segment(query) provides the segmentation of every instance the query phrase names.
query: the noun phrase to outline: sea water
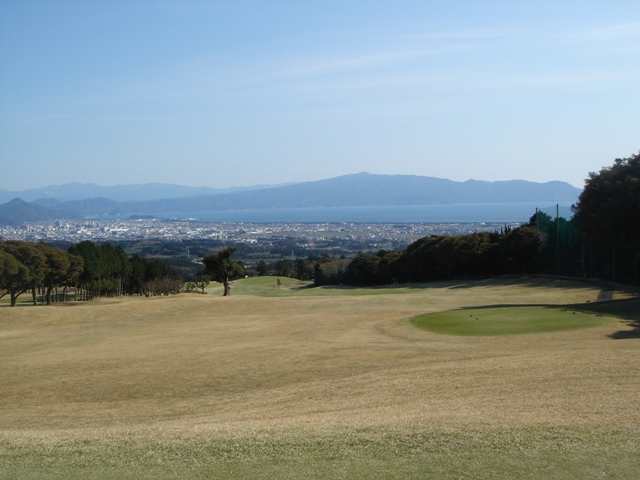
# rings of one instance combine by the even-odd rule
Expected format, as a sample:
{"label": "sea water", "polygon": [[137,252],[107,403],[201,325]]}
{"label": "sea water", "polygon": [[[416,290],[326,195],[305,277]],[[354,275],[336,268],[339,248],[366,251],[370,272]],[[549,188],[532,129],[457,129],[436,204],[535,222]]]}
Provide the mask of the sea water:
{"label": "sea water", "polygon": [[521,203],[485,203],[429,205],[385,206],[319,207],[231,210],[178,212],[160,213],[155,216],[159,218],[191,219],[206,222],[290,223],[311,222],[398,223],[503,223],[527,223],[539,208],[555,218],[557,205],[561,217],[570,218],[570,202],[555,203],[551,202]]}

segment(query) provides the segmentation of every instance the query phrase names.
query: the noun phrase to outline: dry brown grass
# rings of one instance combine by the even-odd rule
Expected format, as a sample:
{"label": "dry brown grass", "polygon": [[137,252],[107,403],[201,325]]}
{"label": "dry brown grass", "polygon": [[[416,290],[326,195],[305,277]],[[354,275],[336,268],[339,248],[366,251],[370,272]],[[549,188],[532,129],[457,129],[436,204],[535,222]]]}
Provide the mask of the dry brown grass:
{"label": "dry brown grass", "polygon": [[[599,291],[589,285],[560,282],[556,284],[510,281],[415,289],[405,294],[260,297],[183,295],[166,298],[125,298],[46,308],[0,308],[0,459],[8,473],[22,479],[37,471],[55,478],[82,476],[77,472],[101,471],[104,478],[155,472],[176,479],[187,465],[210,465],[202,458],[234,460],[215,470],[220,477],[256,476],[256,472],[277,472],[280,478],[304,478],[306,456],[358,458],[365,464],[373,459],[367,449],[380,458],[405,458],[446,452],[458,445],[460,451],[528,451],[540,462],[540,452],[568,449],[574,453],[611,450],[609,463],[622,461],[612,453],[618,451],[628,473],[640,466],[629,452],[638,451],[640,434],[640,339],[612,340],[609,334],[629,327],[613,317],[600,327],[559,333],[498,337],[465,337],[438,335],[414,328],[407,319],[418,314],[467,306],[495,304],[565,304],[595,301]],[[175,470],[144,467],[147,461],[172,458],[171,448],[177,449]],[[110,469],[107,460],[128,455],[133,456]],[[68,471],[54,468],[57,460],[76,467]],[[253,470],[224,470],[249,463]],[[328,468],[318,474],[336,478],[335,471]],[[482,464],[472,453],[468,462]],[[190,477],[210,471],[203,467]],[[446,462],[433,466],[446,469]]]}

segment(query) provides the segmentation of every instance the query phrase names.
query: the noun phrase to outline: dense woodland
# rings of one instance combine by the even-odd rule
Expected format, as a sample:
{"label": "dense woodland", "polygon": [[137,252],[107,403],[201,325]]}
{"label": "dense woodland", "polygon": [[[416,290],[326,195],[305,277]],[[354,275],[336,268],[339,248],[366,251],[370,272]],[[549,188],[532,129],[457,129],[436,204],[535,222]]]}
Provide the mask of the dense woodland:
{"label": "dense woodland", "polygon": [[[527,226],[513,229],[507,228],[500,232],[485,232],[456,236],[432,236],[421,239],[408,246],[406,250],[395,252],[382,251],[377,254],[362,254],[353,259],[343,272],[343,283],[355,285],[379,285],[393,283],[423,282],[471,277],[475,278],[509,274],[526,274],[535,272],[537,257],[541,244],[540,236],[534,227]],[[322,280],[327,280],[321,265],[317,276]]]}
{"label": "dense woodland", "polygon": [[[177,254],[172,263],[144,256],[144,245],[139,254],[128,255],[124,248],[106,243],[98,245],[86,240],[65,250],[47,244],[0,240],[0,298],[9,295],[11,305],[15,306],[20,295],[30,293],[34,305],[66,300],[71,291],[75,300],[85,300],[100,296],[172,294],[183,290],[203,292],[210,279],[224,284],[224,294],[229,295],[229,281],[247,275],[270,275],[296,277],[303,280],[313,279],[315,284],[377,285],[540,273],[615,280],[635,284],[640,283],[640,154],[628,158],[616,159],[613,165],[595,173],[590,173],[570,221],[537,211],[526,225],[515,228],[505,227],[499,231],[453,236],[433,236],[422,238],[401,250],[335,256],[320,252],[294,252],[295,260],[284,258],[293,250],[289,244],[276,244],[269,252],[259,252],[260,260],[246,246],[196,243],[190,246],[203,261],[196,262]],[[256,258],[249,269],[234,259],[234,253]],[[154,247],[165,249],[167,254],[176,248],[159,243]]]}
{"label": "dense woodland", "polygon": [[114,247],[108,243],[97,245],[88,241],[73,246],[67,251],[40,243],[33,243],[21,241],[0,242],[0,296],[9,295],[11,306],[15,306],[19,296],[25,293],[31,293],[33,305],[38,305],[38,299],[47,304],[68,299],[68,291],[73,291],[73,300],[86,300],[101,296],[136,295],[152,295],[174,293],[180,292],[182,283],[176,272],[163,262],[135,256],[130,257],[119,247]]}

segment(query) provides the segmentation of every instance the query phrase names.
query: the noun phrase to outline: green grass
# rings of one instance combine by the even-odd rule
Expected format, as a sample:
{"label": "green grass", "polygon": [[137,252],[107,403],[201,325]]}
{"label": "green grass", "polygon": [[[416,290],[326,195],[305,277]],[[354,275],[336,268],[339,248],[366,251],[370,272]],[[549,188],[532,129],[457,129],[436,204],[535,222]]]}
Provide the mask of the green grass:
{"label": "green grass", "polygon": [[[32,293],[28,292],[21,295],[17,298],[16,305],[33,305],[33,298]],[[58,304],[68,302],[72,302],[75,300],[75,296],[72,294],[68,294],[63,298],[62,294],[57,296],[58,301],[53,301],[52,297],[52,304]],[[10,305],[10,295],[6,294],[4,297],[0,298],[0,305]],[[45,304],[46,298],[41,295],[37,295],[36,299],[37,299],[38,304]]]}
{"label": "green grass", "polygon": [[[386,295],[416,293],[417,289],[432,288],[438,284],[422,284],[400,285],[373,287],[363,287],[336,285],[315,287],[312,280],[301,281],[293,278],[272,276],[262,276],[243,279],[232,282],[231,295],[268,297],[309,296],[317,297],[326,296],[363,296]],[[212,283],[206,290],[211,295],[221,295],[223,290],[222,284]],[[280,278],[281,285],[276,284]]]}
{"label": "green grass", "polygon": [[603,324],[605,320],[601,315],[590,314],[565,308],[549,307],[500,307],[498,308],[475,308],[433,313],[418,316],[411,319],[411,323],[417,327],[436,333],[452,335],[489,336],[556,332],[586,328],[597,326]]}
{"label": "green grass", "polygon": [[[265,276],[254,277],[238,280],[231,283],[231,295],[252,295],[266,297],[272,297],[287,296],[298,293],[302,293],[312,287],[312,282],[307,281],[303,282],[296,279],[285,277]],[[212,284],[208,290],[210,293],[222,294],[222,286],[219,284]],[[276,284],[279,278],[282,285]]]}

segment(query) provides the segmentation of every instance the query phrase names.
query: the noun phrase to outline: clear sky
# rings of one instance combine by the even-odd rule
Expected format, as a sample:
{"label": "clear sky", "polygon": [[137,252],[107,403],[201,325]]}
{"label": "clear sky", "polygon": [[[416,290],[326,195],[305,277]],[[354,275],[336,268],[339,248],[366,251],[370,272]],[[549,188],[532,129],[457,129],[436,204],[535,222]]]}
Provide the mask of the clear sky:
{"label": "clear sky", "polygon": [[108,185],[160,182],[194,186],[226,187],[314,180],[361,172],[424,175],[451,179],[565,181],[581,188],[588,173],[640,151],[640,2],[636,0],[578,1],[440,1],[312,0],[146,1],[140,0],[68,1],[0,0],[0,189],[15,190],[74,182]]}

